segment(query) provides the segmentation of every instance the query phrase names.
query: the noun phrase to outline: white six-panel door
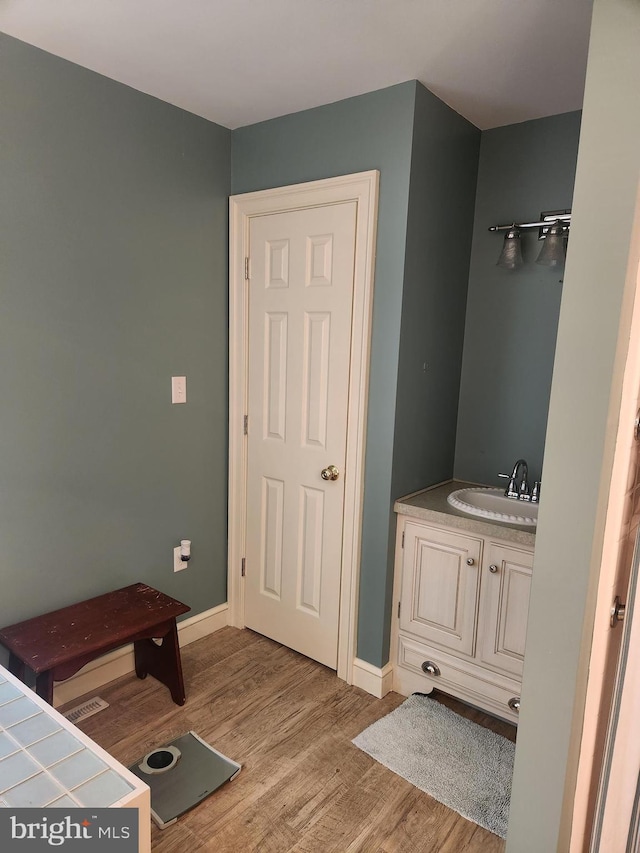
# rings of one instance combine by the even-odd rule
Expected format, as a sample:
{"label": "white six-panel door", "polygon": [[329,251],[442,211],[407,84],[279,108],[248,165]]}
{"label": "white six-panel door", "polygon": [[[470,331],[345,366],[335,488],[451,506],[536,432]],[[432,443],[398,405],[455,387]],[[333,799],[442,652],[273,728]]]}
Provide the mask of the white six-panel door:
{"label": "white six-panel door", "polygon": [[[343,203],[253,217],[249,233],[248,424],[245,625],[335,669],[337,664],[351,330],[357,203]],[[323,479],[322,472],[334,465],[338,479]]]}
{"label": "white six-panel door", "polygon": [[[367,413],[367,402],[379,173],[371,171],[236,195],[230,198],[228,624],[255,627],[302,651],[335,667],[337,634],[337,675],[352,684],[360,679],[356,648]],[[300,275],[300,239],[304,243],[303,292],[312,302],[296,302],[294,279]],[[308,223],[300,232],[281,230],[291,213],[296,221]],[[324,481],[318,473],[333,464],[340,472],[337,480]],[[266,468],[276,462],[275,448],[280,448],[284,468]],[[250,248],[258,237],[265,242],[257,254]],[[353,276],[340,278],[344,259]],[[342,409],[346,393],[346,431],[343,435]],[[275,224],[276,231],[259,234],[261,228]],[[349,344],[343,341],[350,313]],[[342,278],[353,291],[348,301]],[[289,476],[298,467],[298,480]]]}

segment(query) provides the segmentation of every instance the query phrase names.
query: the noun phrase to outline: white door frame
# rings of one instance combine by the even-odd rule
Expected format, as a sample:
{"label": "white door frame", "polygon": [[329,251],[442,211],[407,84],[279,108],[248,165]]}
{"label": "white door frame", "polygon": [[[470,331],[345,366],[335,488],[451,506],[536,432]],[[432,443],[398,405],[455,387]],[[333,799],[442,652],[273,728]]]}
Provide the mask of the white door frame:
{"label": "white door frame", "polygon": [[[601,775],[606,766],[611,684],[607,674],[617,666],[610,647],[612,630],[621,631],[622,625],[612,629],[610,622],[611,609],[615,594],[627,601],[627,590],[619,586],[622,575],[629,576],[631,555],[624,554],[626,540],[634,535],[639,522],[633,518],[633,495],[630,491],[637,481],[634,476],[637,451],[632,436],[634,422],[640,401],[640,183],[637,188],[635,213],[632,230],[616,357],[616,367],[610,402],[609,421],[615,430],[615,445],[609,483],[601,487],[600,499],[604,521],[603,541],[597,575],[592,581],[593,623],[588,626],[583,654],[588,657],[584,706],[576,708],[576,726],[581,726],[577,773],[572,803],[566,805],[567,813],[572,812],[569,853],[581,853],[589,848],[594,824],[597,791],[602,784]],[[621,563],[628,558],[629,562],[625,574]],[[635,599],[635,607],[640,609],[640,599]]]}
{"label": "white door frame", "polygon": [[233,196],[230,200],[229,303],[229,490],[228,507],[228,589],[229,625],[244,628],[244,583],[242,572],[246,535],[246,502],[247,442],[244,433],[244,417],[247,411],[248,363],[248,284],[245,271],[249,248],[249,230],[252,217],[352,201],[357,203],[353,306],[346,455],[343,541],[341,575],[337,675],[348,683],[353,683],[353,662],[356,656],[357,607],[360,566],[369,362],[375,255],[379,171],[369,171],[350,175]]}

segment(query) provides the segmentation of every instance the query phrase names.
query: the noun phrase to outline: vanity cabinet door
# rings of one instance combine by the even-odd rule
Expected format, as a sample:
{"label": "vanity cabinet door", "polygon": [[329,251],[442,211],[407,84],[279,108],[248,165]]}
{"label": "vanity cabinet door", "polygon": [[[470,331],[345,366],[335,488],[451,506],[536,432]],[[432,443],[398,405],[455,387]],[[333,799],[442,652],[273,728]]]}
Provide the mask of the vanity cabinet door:
{"label": "vanity cabinet door", "polygon": [[488,543],[485,555],[482,582],[481,626],[479,642],[479,656],[485,664],[522,678],[533,561],[533,553],[495,543]]}
{"label": "vanity cabinet door", "polygon": [[407,521],[404,528],[404,541],[400,622],[400,629],[446,649],[470,656],[474,654],[476,620],[482,540]]}

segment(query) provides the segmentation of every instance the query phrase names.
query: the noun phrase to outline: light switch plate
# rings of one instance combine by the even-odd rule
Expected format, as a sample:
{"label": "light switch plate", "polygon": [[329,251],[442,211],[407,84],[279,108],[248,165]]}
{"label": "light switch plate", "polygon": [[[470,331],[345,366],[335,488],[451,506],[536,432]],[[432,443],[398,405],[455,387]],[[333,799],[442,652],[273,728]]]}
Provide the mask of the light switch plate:
{"label": "light switch plate", "polygon": [[174,404],[187,402],[186,389],[186,376],[174,376],[172,379],[172,403]]}

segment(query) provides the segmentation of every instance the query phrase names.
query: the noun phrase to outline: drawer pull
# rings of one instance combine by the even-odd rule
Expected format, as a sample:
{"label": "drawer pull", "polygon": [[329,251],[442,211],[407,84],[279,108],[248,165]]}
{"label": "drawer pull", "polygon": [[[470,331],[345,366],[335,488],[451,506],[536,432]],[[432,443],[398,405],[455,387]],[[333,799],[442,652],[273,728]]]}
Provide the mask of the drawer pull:
{"label": "drawer pull", "polygon": [[440,669],[434,662],[427,660],[422,663],[421,667],[424,672],[432,676],[438,676],[441,674]]}
{"label": "drawer pull", "polygon": [[512,697],[507,703],[509,708],[519,714],[520,706],[520,697]]}

